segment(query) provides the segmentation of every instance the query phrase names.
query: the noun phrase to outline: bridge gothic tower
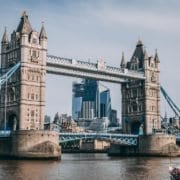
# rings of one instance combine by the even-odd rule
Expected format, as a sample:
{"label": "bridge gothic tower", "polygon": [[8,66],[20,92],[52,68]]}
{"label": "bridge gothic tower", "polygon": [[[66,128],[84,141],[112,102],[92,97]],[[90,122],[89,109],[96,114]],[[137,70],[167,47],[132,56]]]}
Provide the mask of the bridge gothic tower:
{"label": "bridge gothic tower", "polygon": [[159,66],[160,63],[157,51],[155,52],[155,56],[148,57],[146,50],[143,45],[143,43],[139,40],[137,43],[136,48],[130,61],[126,63],[124,57],[124,53],[121,61],[121,68],[126,68],[130,70],[139,71],[144,73],[146,78],[145,80],[130,80],[122,84],[121,90],[122,92],[122,123],[124,133],[141,134],[152,134],[155,129],[161,129],[160,112],[160,90],[159,73],[160,75]]}
{"label": "bridge gothic tower", "polygon": [[1,129],[18,130],[42,130],[44,125],[45,94],[45,82],[46,68],[47,46],[47,38],[45,30],[43,24],[41,29],[40,34],[34,30],[33,30],[28,18],[27,12],[23,12],[23,13],[18,26],[16,30],[12,32],[10,40],[9,40],[6,28],[1,43],[1,67],[3,72],[6,72],[9,68],[13,66],[20,61],[21,65],[19,70],[8,80],[6,84],[1,87],[0,108],[0,121]]}

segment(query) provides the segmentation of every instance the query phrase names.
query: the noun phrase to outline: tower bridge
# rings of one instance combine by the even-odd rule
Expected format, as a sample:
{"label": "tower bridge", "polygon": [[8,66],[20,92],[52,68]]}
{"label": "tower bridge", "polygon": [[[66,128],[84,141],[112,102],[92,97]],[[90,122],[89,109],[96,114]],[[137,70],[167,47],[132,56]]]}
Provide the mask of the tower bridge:
{"label": "tower bridge", "polygon": [[[16,30],[12,31],[10,40],[6,28],[1,41],[1,67],[4,71],[4,75],[0,79],[1,86],[0,93],[0,129],[13,131],[8,142],[11,146],[4,147],[5,152],[13,156],[24,157],[48,157],[55,158],[60,156],[59,138],[59,134],[52,132],[44,132],[45,99],[46,73],[77,77],[88,78],[121,84],[122,102],[122,123],[123,133],[128,134],[133,134],[152,135],[154,129],[161,129],[160,112],[160,83],[159,79],[160,73],[159,67],[160,61],[156,50],[154,56],[148,56],[147,52],[141,40],[138,41],[131,59],[126,62],[123,53],[121,61],[120,67],[114,67],[108,66],[102,59],[95,63],[85,62],[74,59],[62,58],[47,54],[47,35],[43,24],[39,33],[33,29],[29,20],[27,13],[23,12],[22,16]],[[146,142],[149,149],[145,151],[153,151],[153,147],[149,146],[151,143],[159,148],[157,152],[168,143],[175,143],[175,137],[167,141],[167,137],[157,137],[161,140],[161,144],[152,143],[157,142],[155,136],[148,136],[149,139],[145,136],[139,146],[143,152]]]}

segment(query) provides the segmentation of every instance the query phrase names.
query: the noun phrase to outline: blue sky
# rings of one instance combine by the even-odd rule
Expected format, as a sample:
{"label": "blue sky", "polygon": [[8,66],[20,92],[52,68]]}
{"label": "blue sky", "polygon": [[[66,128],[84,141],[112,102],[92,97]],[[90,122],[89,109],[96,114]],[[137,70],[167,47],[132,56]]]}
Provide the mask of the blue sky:
{"label": "blue sky", "polygon": [[[41,22],[45,20],[45,26],[48,36],[48,53],[51,54],[66,57],[75,58],[83,60],[91,59],[92,62],[96,62],[98,58],[102,58],[110,65],[119,66],[121,58],[122,51],[124,51],[126,60],[130,59],[135,47],[138,37],[142,40],[148,52],[149,56],[154,54],[157,47],[161,63],[161,83],[179,106],[180,102],[180,77],[178,73],[180,64],[180,10],[180,1],[176,0],[125,0],[127,1],[119,0],[56,0],[52,1],[44,0],[33,0],[29,1],[15,0],[1,0],[0,13],[0,34],[2,35],[4,30],[4,26],[8,26],[8,32],[11,33],[17,26],[23,10],[27,11],[33,28],[39,31],[41,26]],[[46,102],[46,114],[53,116],[57,111],[61,113],[71,113],[71,90],[72,81],[77,80],[74,78],[47,75]],[[111,87],[113,108],[120,109],[120,87],[116,84],[106,84]],[[162,107],[162,116],[165,108],[170,112],[167,105],[163,102]]]}

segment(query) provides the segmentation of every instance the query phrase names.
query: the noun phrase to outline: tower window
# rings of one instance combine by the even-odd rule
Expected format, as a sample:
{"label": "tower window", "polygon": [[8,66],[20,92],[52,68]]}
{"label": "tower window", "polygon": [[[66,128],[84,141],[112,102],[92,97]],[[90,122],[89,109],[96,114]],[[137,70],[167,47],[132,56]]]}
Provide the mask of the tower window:
{"label": "tower window", "polygon": [[32,110],[31,113],[31,117],[34,117],[34,110]]}
{"label": "tower window", "polygon": [[37,51],[33,50],[32,55],[33,58],[36,58],[36,52]]}
{"label": "tower window", "polygon": [[37,44],[37,39],[33,38],[32,42],[33,44]]}
{"label": "tower window", "polygon": [[31,94],[31,100],[34,100],[34,94]]}

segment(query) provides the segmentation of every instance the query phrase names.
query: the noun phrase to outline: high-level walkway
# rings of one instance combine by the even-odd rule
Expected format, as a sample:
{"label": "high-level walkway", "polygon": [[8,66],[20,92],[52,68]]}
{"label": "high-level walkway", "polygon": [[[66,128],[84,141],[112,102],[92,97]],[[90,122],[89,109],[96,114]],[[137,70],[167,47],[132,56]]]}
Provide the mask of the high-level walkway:
{"label": "high-level walkway", "polygon": [[47,73],[54,74],[59,74],[69,76],[84,78],[91,78],[103,81],[113,82],[116,83],[120,83],[126,81],[130,79],[135,79],[144,80],[145,78],[144,73],[139,71],[139,72],[131,70],[113,67],[111,66],[107,66],[105,62],[101,60],[96,63],[86,62],[73,59],[64,58],[51,55],[47,55]]}

